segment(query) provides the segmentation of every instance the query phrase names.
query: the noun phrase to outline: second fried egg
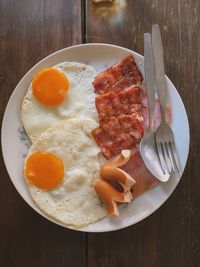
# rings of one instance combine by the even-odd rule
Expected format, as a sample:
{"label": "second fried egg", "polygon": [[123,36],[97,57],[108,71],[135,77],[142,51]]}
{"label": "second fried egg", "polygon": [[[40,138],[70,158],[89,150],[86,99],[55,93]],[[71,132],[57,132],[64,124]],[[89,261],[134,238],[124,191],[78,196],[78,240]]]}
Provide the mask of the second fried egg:
{"label": "second fried egg", "polygon": [[97,123],[93,120],[88,118],[77,118],[61,122],[43,132],[30,148],[28,156],[25,161],[24,173],[28,188],[33,200],[42,211],[54,219],[67,225],[72,228],[79,228],[98,221],[106,216],[106,209],[101,203],[94,189],[93,184],[94,179],[99,177],[99,169],[98,154],[100,151],[90,133],[93,128],[97,127]]}

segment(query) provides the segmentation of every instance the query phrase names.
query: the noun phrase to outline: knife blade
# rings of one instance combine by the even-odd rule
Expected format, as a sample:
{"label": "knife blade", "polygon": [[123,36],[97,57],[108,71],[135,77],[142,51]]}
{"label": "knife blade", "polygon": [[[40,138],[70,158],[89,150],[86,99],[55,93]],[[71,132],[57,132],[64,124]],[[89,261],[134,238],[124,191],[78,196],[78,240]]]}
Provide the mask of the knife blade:
{"label": "knife blade", "polygon": [[156,86],[159,99],[161,107],[164,109],[166,105],[167,89],[167,85],[165,73],[164,63],[163,48],[162,44],[161,35],[159,27],[157,24],[152,26],[152,47],[153,51],[154,69],[156,82]]}
{"label": "knife blade", "polygon": [[147,92],[149,109],[149,130],[153,130],[153,119],[155,107],[155,85],[154,66],[152,50],[151,36],[149,33],[145,33],[144,36],[144,62],[145,76],[145,80]]}

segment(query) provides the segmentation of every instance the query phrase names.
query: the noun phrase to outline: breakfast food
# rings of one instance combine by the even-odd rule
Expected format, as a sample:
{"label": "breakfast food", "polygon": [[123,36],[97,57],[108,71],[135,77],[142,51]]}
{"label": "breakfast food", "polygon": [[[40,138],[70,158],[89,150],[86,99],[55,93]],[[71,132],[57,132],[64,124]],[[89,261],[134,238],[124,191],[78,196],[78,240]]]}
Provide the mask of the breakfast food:
{"label": "breakfast food", "polygon": [[94,183],[94,187],[96,192],[100,197],[103,202],[105,203],[107,210],[108,215],[111,216],[119,216],[119,214],[117,206],[117,202],[120,203],[129,203],[132,199],[132,194],[131,196],[130,192],[119,192],[112,186],[108,183],[106,182],[102,179],[95,179]]}
{"label": "breakfast food", "polygon": [[[26,132],[33,143],[26,158],[24,168],[24,174],[27,185],[33,200],[42,211],[56,220],[72,228],[80,228],[104,218],[107,214],[111,216],[119,216],[118,203],[127,203],[153,186],[158,185],[158,180],[152,176],[144,164],[138,151],[137,146],[148,126],[148,108],[146,95],[141,85],[143,79],[132,55],[128,55],[123,59],[99,74],[90,66],[73,62],[65,62],[43,70],[34,77],[22,104],[22,119]],[[100,158],[102,154],[103,163],[100,167]],[[159,115],[155,119],[155,126],[159,117]]]}
{"label": "breakfast food", "polygon": [[126,115],[135,114],[135,117],[143,121],[142,112],[142,107],[141,98],[140,94],[141,90],[139,87],[132,86],[127,88],[119,93],[116,93],[112,91],[98,96],[95,99],[95,103],[96,107],[99,117],[100,125],[102,121],[107,121],[122,114]]}
{"label": "breakfast food", "polygon": [[[126,175],[123,177],[132,177],[136,182],[131,185],[127,191],[131,190],[134,198],[141,194],[150,188],[158,184],[159,182],[148,170],[144,164],[138,151],[137,145],[140,141],[144,133],[148,128],[148,112],[147,97],[144,89],[140,86],[142,81],[142,76],[136,65],[132,55],[129,55],[121,61],[115,64],[95,77],[93,84],[98,95],[96,97],[95,101],[100,123],[99,127],[92,131],[93,136],[100,148],[105,158],[108,159],[120,154],[125,149],[131,149],[131,155],[128,161],[124,164],[118,167],[115,171],[111,168],[108,172],[109,175],[105,177],[100,170],[101,176],[109,180],[109,176],[115,178],[114,174],[118,173],[119,168],[124,171]],[[160,119],[158,105],[156,101],[156,110],[154,120],[154,126],[158,125]],[[117,215],[117,206],[112,209],[113,213],[109,211],[109,208],[107,204],[108,214]],[[100,194],[100,197],[104,202],[105,196]],[[125,194],[127,188],[122,185]],[[101,190],[95,192],[102,194]],[[105,180],[102,186],[105,187]],[[101,170],[105,167],[101,166]],[[101,182],[97,182],[96,186]]]}
{"label": "breakfast food", "polygon": [[100,171],[99,171],[101,178],[107,181],[115,181],[121,185],[123,189],[124,192],[128,192],[130,191],[132,186],[135,184],[135,180],[126,172],[119,168],[120,167],[121,167],[124,165],[130,160],[131,152],[130,150],[123,150],[121,153],[121,154],[117,160],[111,162],[107,162],[100,167]]}
{"label": "breakfast food", "polygon": [[33,153],[27,158],[24,171],[27,179],[30,183],[37,187],[41,189],[48,190],[52,189],[56,187],[62,182],[64,175],[64,164],[62,160],[57,156],[53,153],[44,151],[38,151]]}
{"label": "breakfast food", "polygon": [[46,105],[47,106],[56,106],[61,104],[64,100],[69,89],[69,82],[67,77],[63,73],[56,69],[52,68],[46,68],[40,72],[33,78],[32,83],[32,93],[35,98],[42,104]]}
{"label": "breakfast food", "polygon": [[108,159],[119,154],[122,150],[134,148],[135,145],[140,141],[144,134],[143,127],[142,104],[142,97],[141,99],[142,90],[139,86],[142,81],[142,76],[138,68],[132,55],[128,55],[123,59],[106,70],[97,75],[93,83],[95,90],[99,95],[96,96],[95,103],[99,118],[100,126],[93,130],[92,134],[98,145],[99,145],[104,156]]}
{"label": "breakfast food", "polygon": [[[108,215],[111,216],[118,216],[119,214],[117,204],[116,202],[124,203],[132,201],[131,188],[135,183],[134,179],[124,171],[118,167],[125,165],[128,162],[130,158],[131,152],[130,150],[123,150],[120,156],[117,160],[110,162],[108,162],[102,165],[99,172],[102,179],[95,179],[94,183],[94,187],[96,192],[99,197],[104,203],[107,209]],[[113,187],[108,183],[105,181],[114,181],[118,184],[120,184],[123,189],[123,192],[119,192]]]}
{"label": "breakfast food", "polygon": [[136,147],[131,150],[131,154],[130,159],[127,163],[122,166],[119,167],[132,177],[134,177],[135,182],[136,182],[132,187],[131,191],[132,191],[133,198],[135,198],[151,188],[159,184],[159,180],[154,177],[147,168],[144,163],[137,147]]}
{"label": "breakfast food", "polygon": [[40,72],[34,77],[22,102],[22,121],[27,134],[30,140],[34,142],[40,134],[50,127],[51,127],[62,120],[80,117],[88,117],[97,121],[97,115],[95,107],[95,95],[92,82],[97,73],[93,67],[84,64],[73,62],[64,62],[49,68],[45,69]]}
{"label": "breakfast food", "polygon": [[107,69],[96,76],[94,81],[93,84],[95,88],[96,93],[101,94],[113,91],[117,93],[124,89],[133,85],[141,85],[143,79],[141,74],[135,62],[133,55],[130,54],[123,59]]}
{"label": "breakfast food", "polygon": [[141,139],[143,135],[143,129],[140,122],[136,119],[134,114],[132,115],[123,115],[116,117],[114,117],[110,120],[104,123],[101,123],[101,126],[97,128],[92,131],[93,136],[97,143],[99,145],[104,156],[108,159],[120,154],[121,151],[125,149],[130,149],[134,147]]}
{"label": "breakfast food", "polygon": [[53,218],[73,228],[79,228],[94,222],[106,216],[106,211],[96,194],[93,187],[93,180],[99,177],[99,165],[97,157],[99,149],[90,135],[91,130],[98,125],[94,120],[87,118],[77,118],[63,121],[43,132],[30,148],[28,156],[25,162],[24,173],[28,188],[34,201],[41,210]]}

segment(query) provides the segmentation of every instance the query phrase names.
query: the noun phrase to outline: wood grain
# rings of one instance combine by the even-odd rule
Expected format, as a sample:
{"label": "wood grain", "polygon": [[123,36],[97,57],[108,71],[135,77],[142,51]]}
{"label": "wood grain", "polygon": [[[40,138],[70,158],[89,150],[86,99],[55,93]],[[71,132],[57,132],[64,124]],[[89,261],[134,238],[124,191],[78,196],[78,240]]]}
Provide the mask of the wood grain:
{"label": "wood grain", "polygon": [[168,75],[178,89],[188,112],[191,134],[191,143],[189,160],[183,176],[176,190],[165,204],[157,211],[147,219],[129,228],[115,232],[98,234],[84,234],[64,229],[49,222],[37,214],[22,200],[12,184],[5,169],[1,154],[0,164],[0,266],[10,267],[37,266],[46,267],[61,266],[77,267],[81,266],[96,267],[131,267],[136,266],[143,267],[172,266],[181,267],[200,266],[200,236],[199,232],[200,218],[200,197],[199,190],[200,186],[199,171],[200,145],[200,124],[199,115],[200,91],[198,87],[200,83],[199,67],[200,57],[200,37],[199,33],[200,23],[198,16],[200,12],[199,0],[154,0],[150,1],[128,0],[115,0],[115,4],[93,4],[91,0],[50,0],[46,1],[32,0],[0,0],[0,120],[2,120],[5,107],[12,92],[17,83],[28,70],[32,66],[47,55],[63,47],[83,42],[104,42],[124,46],[143,54],[143,33],[151,30],[152,23],[158,23],[161,29],[164,46],[166,71]]}
{"label": "wood grain", "polygon": [[[16,85],[25,73],[37,62],[49,54],[59,49],[75,44],[81,43],[82,32],[81,29],[81,4],[79,0],[66,1],[62,0],[55,1],[51,0],[46,1],[32,0],[26,1],[0,0],[0,114],[2,120],[4,109],[11,94]],[[5,169],[1,155],[0,164],[0,266],[11,266],[15,267],[36,266],[40,267],[67,266],[84,266],[85,258],[85,235],[80,233],[64,229],[49,222],[34,212],[23,200],[19,195],[12,184]]]}
{"label": "wood grain", "polygon": [[199,115],[200,91],[198,87],[200,83],[199,67],[200,55],[200,38],[199,33],[200,21],[198,17],[200,10],[199,0],[195,0],[191,1],[187,0],[178,1],[168,0],[139,1],[139,0],[120,1],[116,0],[113,4],[94,4],[88,0],[86,14],[86,42],[105,42],[120,45],[132,49],[137,52],[143,54],[143,34],[151,30],[151,25],[157,23],[160,25],[164,47],[165,57],[166,72],[177,88],[182,98],[187,110],[189,118],[191,134],[191,144],[189,160],[183,176],[176,190],[164,205],[155,213],[145,220],[136,225],[120,231],[102,234],[90,234],[88,241],[88,266],[95,267],[147,266],[149,267],[162,266],[178,266],[183,267],[196,266],[200,266],[200,236],[199,232],[200,218],[200,211],[199,206],[200,200],[199,187],[200,189],[199,169],[200,147],[200,124]]}

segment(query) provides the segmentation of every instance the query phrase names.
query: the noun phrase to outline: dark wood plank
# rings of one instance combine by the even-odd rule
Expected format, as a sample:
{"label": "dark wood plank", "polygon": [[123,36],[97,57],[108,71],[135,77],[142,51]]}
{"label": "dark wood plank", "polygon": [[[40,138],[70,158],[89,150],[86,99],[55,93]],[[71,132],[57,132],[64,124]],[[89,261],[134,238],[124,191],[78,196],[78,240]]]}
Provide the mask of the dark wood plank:
{"label": "dark wood plank", "polygon": [[200,266],[200,237],[199,233],[200,217],[200,210],[199,206],[200,200],[199,188],[200,188],[199,170],[200,142],[200,129],[199,110],[200,96],[198,87],[200,83],[200,69],[199,65],[200,57],[200,37],[199,33],[200,21],[198,17],[200,11],[199,0],[190,0],[177,1],[169,0],[138,1],[140,0],[115,1],[115,4],[94,4],[88,0],[86,13],[87,17],[86,30],[86,42],[103,42],[115,44],[127,47],[143,54],[143,33],[151,30],[151,25],[155,23],[159,23],[162,33],[165,55],[166,72],[177,88],[182,98],[187,110],[189,118],[191,131],[191,144],[190,155],[186,169],[182,178],[176,190],[169,199],[158,211],[142,222],[123,230],[111,233],[99,234],[90,234],[88,242],[88,265],[92,267],[145,266],[151,267],[160,266],[179,266],[183,267],[196,266]]}
{"label": "dark wood plank", "polygon": [[[32,66],[47,55],[61,48],[74,44],[80,43],[82,34],[81,29],[81,0],[61,0],[55,1],[51,0],[47,1],[23,0],[16,1],[12,0],[0,0],[0,115],[2,120],[4,110],[8,100],[13,90],[17,83],[28,70]],[[72,267],[83,266],[85,259],[85,235],[56,226],[35,213],[23,200],[17,193],[6,172],[1,155],[0,164],[0,246],[0,266],[17,266],[15,267],[32,266],[67,266]]]}

